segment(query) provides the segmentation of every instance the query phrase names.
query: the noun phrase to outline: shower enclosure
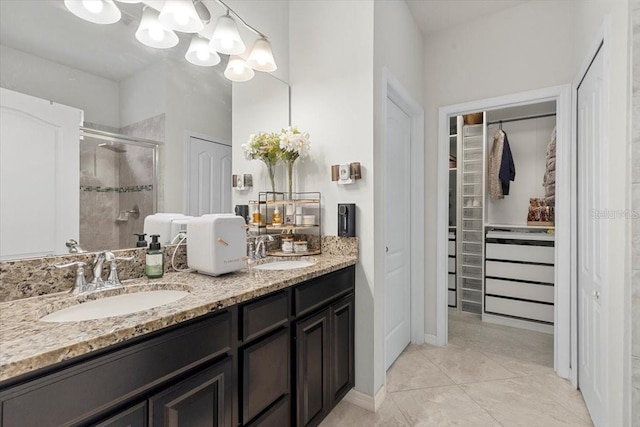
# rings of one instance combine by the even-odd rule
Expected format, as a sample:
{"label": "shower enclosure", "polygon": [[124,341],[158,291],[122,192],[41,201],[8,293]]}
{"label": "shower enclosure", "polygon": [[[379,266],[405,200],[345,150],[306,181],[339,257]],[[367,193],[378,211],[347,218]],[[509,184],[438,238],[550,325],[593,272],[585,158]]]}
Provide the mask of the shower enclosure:
{"label": "shower enclosure", "polygon": [[80,243],[83,249],[90,251],[109,249],[118,249],[134,247],[137,239],[134,233],[143,233],[144,217],[156,212],[158,200],[158,149],[160,142],[86,128],[81,128],[80,159]]}

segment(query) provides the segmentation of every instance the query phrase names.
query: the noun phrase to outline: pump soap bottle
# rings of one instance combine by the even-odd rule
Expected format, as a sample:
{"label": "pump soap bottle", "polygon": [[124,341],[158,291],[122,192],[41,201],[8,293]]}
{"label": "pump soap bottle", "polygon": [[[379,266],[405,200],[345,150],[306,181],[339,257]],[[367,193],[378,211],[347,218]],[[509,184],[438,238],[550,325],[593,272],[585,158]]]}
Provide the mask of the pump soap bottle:
{"label": "pump soap bottle", "polygon": [[136,247],[145,247],[145,249],[148,245],[147,241],[145,239],[146,235],[145,233],[137,234],[139,233],[134,233],[134,235],[138,236],[138,240],[136,243]]}
{"label": "pump soap bottle", "polygon": [[146,256],[145,273],[147,277],[152,278],[159,278],[163,276],[164,271],[164,267],[163,250],[158,240],[160,236],[158,235],[151,235],[152,241],[149,246]]}

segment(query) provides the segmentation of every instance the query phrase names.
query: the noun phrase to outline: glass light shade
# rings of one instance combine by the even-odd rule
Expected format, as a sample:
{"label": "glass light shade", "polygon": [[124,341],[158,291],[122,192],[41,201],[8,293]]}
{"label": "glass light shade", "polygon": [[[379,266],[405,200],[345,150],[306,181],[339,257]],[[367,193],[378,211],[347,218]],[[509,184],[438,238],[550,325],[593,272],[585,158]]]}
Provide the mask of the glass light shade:
{"label": "glass light shade", "polygon": [[250,68],[242,58],[238,56],[230,56],[229,61],[226,68],[224,73],[225,77],[232,81],[238,82],[242,82],[250,80],[254,77],[255,73],[252,68]]}
{"label": "glass light shade", "polygon": [[270,43],[266,38],[262,37],[256,40],[247,60],[248,65],[255,70],[265,72],[272,72],[276,70],[277,66],[274,60]]}
{"label": "glass light shade", "polygon": [[143,0],[117,0],[118,2],[123,3],[134,4],[139,3]]}
{"label": "glass light shade", "polygon": [[118,22],[121,17],[121,12],[112,0],[64,0],[64,3],[67,9],[80,18],[93,23],[100,24],[110,24]]}
{"label": "glass light shade", "polygon": [[192,64],[200,66],[214,66],[221,62],[221,57],[213,50],[211,48],[208,40],[196,34],[192,36],[191,42],[185,57]]}
{"label": "glass light shade", "polygon": [[247,49],[239,33],[235,20],[230,15],[223,15],[218,18],[214,32],[211,41],[211,45],[216,51],[224,54],[233,55],[241,54]]}
{"label": "glass light shade", "polygon": [[135,34],[136,39],[147,46],[155,48],[170,48],[176,46],[179,41],[178,36],[170,29],[161,24],[158,19],[158,12],[152,8],[145,6],[139,26]]}
{"label": "glass light shade", "polygon": [[193,0],[166,0],[159,15],[159,21],[166,26],[176,31],[191,33],[195,33],[203,29],[204,25],[200,19],[193,4]]}

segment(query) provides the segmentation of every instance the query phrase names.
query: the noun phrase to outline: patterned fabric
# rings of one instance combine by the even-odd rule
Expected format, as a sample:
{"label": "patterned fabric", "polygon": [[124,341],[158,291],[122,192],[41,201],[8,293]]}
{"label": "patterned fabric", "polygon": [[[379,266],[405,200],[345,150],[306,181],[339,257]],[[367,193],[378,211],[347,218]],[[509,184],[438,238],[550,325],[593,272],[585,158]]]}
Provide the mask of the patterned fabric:
{"label": "patterned fabric", "polygon": [[499,177],[503,154],[504,140],[504,133],[499,129],[494,136],[493,144],[488,159],[488,188],[489,196],[493,199],[504,199],[502,184]]}
{"label": "patterned fabric", "polygon": [[555,194],[556,172],[556,128],[554,128],[552,132],[550,142],[548,143],[546,155],[546,170],[543,179],[543,185],[545,189],[545,200],[548,206],[555,207]]}

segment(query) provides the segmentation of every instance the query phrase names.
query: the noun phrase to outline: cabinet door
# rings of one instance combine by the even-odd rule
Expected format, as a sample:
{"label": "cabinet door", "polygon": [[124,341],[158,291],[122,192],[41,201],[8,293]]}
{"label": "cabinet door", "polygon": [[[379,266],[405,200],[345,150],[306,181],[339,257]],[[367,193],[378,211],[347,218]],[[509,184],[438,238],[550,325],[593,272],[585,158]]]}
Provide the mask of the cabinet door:
{"label": "cabinet door", "polygon": [[95,425],[94,427],[147,427],[147,408],[146,401],[125,410],[111,417],[106,420]]}
{"label": "cabinet door", "polygon": [[331,306],[331,361],[330,365],[331,375],[331,389],[332,407],[354,386],[354,321],[355,299],[353,294],[348,297],[341,300]]}
{"label": "cabinet door", "polygon": [[283,396],[289,393],[289,375],[290,367],[289,360],[290,344],[289,329],[288,328],[269,336],[254,344],[242,350],[242,395],[243,399],[242,406],[243,420],[245,424],[264,410]]}
{"label": "cabinet door", "polygon": [[232,426],[232,397],[233,390],[232,365],[231,356],[223,361],[199,372],[171,387],[149,398],[150,418],[149,423],[150,427],[197,427]]}
{"label": "cabinet door", "polygon": [[308,318],[296,322],[296,412],[297,426],[317,425],[330,409],[329,371],[330,355],[330,331],[329,327],[330,315],[329,307]]}

